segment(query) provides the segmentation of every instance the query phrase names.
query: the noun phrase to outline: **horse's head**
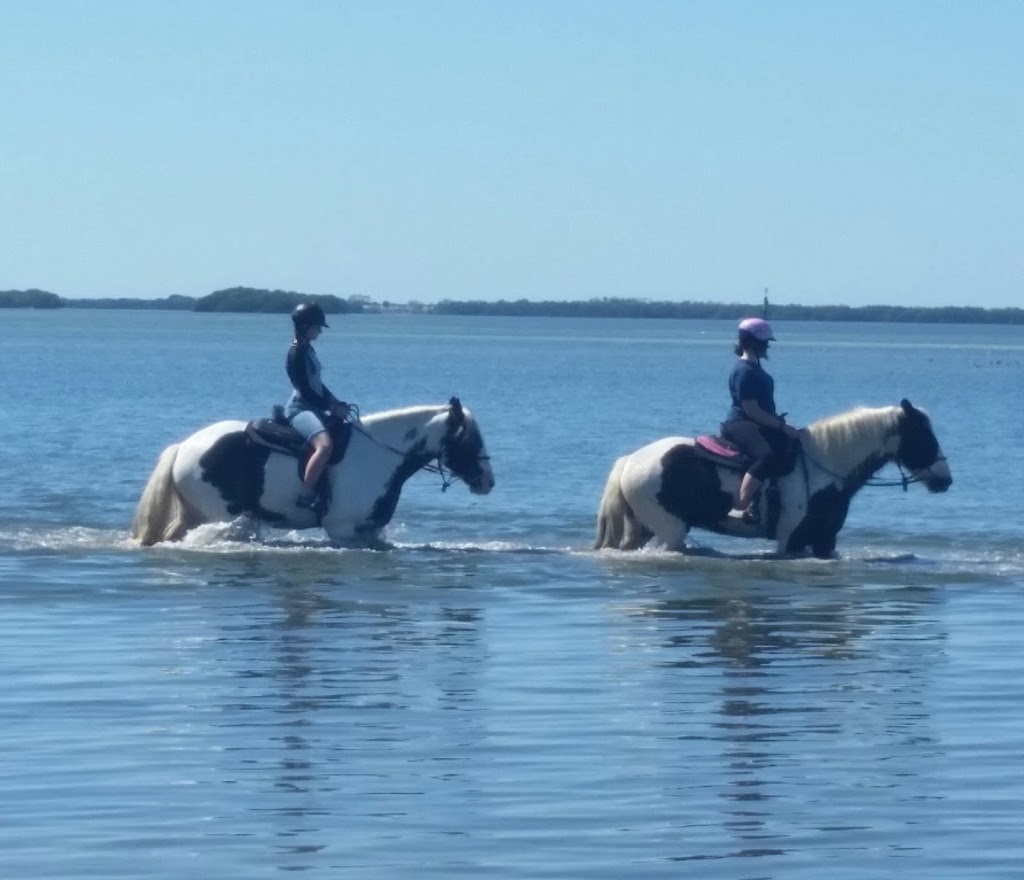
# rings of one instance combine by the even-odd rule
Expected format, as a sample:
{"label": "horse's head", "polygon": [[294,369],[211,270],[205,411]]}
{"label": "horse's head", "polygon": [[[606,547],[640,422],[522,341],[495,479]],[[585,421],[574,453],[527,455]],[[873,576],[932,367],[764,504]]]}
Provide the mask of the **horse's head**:
{"label": "horse's head", "polygon": [[951,470],[933,431],[930,419],[924,412],[914,407],[907,399],[902,399],[898,419],[898,446],[895,455],[896,461],[910,472],[914,478],[924,483],[929,492],[946,492],[952,483]]}
{"label": "horse's head", "polygon": [[451,397],[444,427],[444,435],[440,444],[440,462],[467,485],[473,494],[487,494],[494,488],[495,480],[481,432],[469,410],[463,407],[458,397]]}

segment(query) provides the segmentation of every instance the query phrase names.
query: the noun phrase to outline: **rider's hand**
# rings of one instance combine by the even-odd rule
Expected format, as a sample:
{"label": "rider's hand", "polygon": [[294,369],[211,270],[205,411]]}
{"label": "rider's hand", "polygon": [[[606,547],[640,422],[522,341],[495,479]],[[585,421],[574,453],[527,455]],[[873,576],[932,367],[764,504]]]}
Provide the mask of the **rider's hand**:
{"label": "rider's hand", "polygon": [[784,434],[791,439],[799,439],[801,433],[800,429],[788,424],[785,424],[782,429]]}
{"label": "rider's hand", "polygon": [[346,403],[341,401],[337,401],[331,405],[331,410],[332,414],[341,419],[344,419],[348,417],[350,410],[350,406]]}

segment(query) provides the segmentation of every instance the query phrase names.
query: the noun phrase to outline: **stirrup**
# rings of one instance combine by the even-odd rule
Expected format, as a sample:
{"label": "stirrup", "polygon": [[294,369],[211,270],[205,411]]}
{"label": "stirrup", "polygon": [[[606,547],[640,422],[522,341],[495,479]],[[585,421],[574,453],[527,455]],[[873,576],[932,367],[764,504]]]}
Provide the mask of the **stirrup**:
{"label": "stirrup", "polygon": [[295,501],[295,506],[301,509],[315,511],[319,500],[317,494],[304,495],[306,494],[300,494]]}

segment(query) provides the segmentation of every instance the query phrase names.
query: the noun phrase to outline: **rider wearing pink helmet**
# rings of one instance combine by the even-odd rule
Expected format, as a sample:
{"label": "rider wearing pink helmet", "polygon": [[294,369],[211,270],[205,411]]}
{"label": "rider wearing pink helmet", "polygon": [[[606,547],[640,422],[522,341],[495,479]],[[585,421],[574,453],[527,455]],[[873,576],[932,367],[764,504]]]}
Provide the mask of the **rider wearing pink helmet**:
{"label": "rider wearing pink helmet", "polygon": [[774,397],[774,379],[762,368],[761,361],[767,359],[769,342],[775,340],[771,325],[762,318],[751,317],[740,320],[734,352],[738,357],[728,380],[732,403],[722,427],[722,435],[752,458],[753,462],[742,479],[735,508],[729,515],[740,517],[747,515],[751,503],[766,477],[776,475],[787,447],[800,434],[797,429],[787,424],[776,412]]}
{"label": "rider wearing pink helmet", "polygon": [[771,326],[767,320],[755,317],[751,317],[741,320],[738,326],[738,335],[741,341],[745,336],[757,341],[766,342],[775,340]]}

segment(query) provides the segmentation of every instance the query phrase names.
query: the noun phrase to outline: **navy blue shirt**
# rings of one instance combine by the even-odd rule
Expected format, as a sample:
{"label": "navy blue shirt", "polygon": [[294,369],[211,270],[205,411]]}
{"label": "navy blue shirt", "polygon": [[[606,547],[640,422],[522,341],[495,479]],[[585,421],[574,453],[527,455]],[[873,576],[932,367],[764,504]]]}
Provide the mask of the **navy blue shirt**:
{"label": "navy blue shirt", "polygon": [[742,401],[752,400],[757,402],[761,408],[772,415],[776,414],[774,398],[774,382],[771,376],[763,369],[758,361],[749,361],[741,358],[737,360],[729,378],[729,386],[732,402],[725,421],[749,420],[742,407]]}
{"label": "navy blue shirt", "polygon": [[326,412],[337,399],[321,381],[321,365],[312,346],[306,342],[293,342],[289,349],[286,361],[286,369],[293,386],[293,392],[286,405],[285,412],[289,419],[300,411],[307,410],[322,413]]}

